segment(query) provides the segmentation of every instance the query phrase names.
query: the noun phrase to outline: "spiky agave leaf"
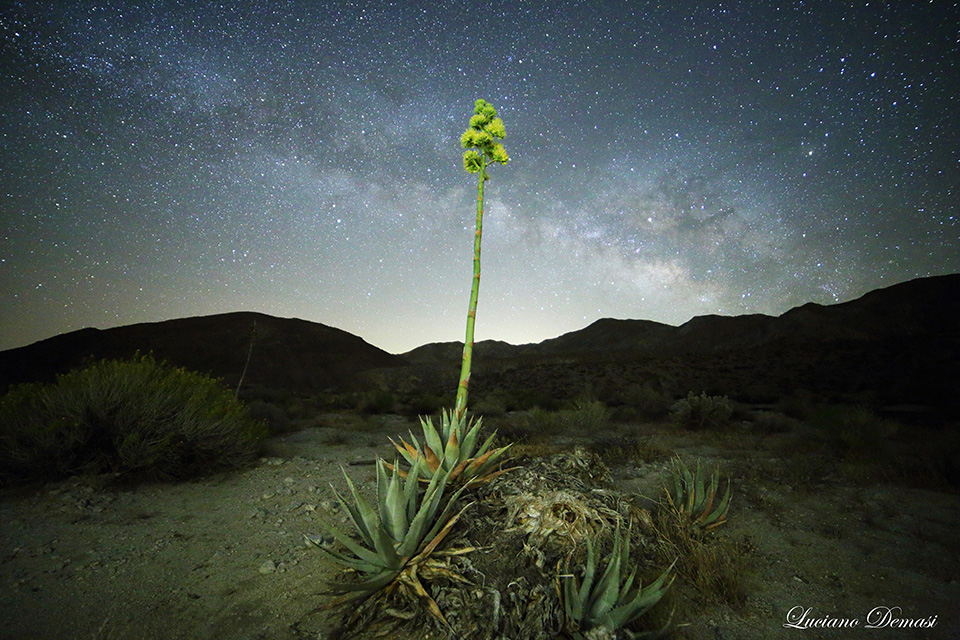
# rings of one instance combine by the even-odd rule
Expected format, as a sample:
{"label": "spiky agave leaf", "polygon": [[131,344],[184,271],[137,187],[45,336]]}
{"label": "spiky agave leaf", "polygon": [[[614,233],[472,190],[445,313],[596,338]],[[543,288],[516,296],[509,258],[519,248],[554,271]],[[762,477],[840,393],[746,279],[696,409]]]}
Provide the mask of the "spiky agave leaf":
{"label": "spiky agave leaf", "polygon": [[350,478],[344,472],[353,500],[352,504],[335,491],[337,498],[347,511],[360,537],[360,541],[355,540],[335,526],[322,520],[318,521],[319,526],[346,548],[346,552],[328,548],[317,539],[307,536],[307,541],[318,547],[326,556],[338,564],[361,574],[361,579],[353,583],[330,585],[335,592],[356,592],[356,597],[365,597],[395,582],[403,571],[407,570],[413,558],[421,562],[430,556],[449,531],[456,519],[451,517],[457,498],[462,494],[462,489],[444,501],[444,493],[450,474],[441,471],[433,476],[421,499],[417,480],[421,463],[417,459],[406,478],[402,480],[395,464],[390,475],[386,474],[387,464],[379,459],[377,471],[377,489],[376,508],[359,493]]}
{"label": "spiky agave leaf", "polygon": [[[418,459],[426,462],[419,467],[420,476],[426,482],[442,469],[449,474],[449,481],[464,486],[476,486],[487,482],[511,469],[494,470],[495,466],[503,459],[511,445],[491,450],[496,434],[491,434],[478,449],[477,444],[482,423],[482,417],[475,420],[463,416],[458,419],[454,411],[442,410],[438,429],[431,417],[422,417],[423,445],[410,433],[411,444],[400,438],[400,444],[390,440],[409,465]],[[399,471],[403,477],[409,472]]]}
{"label": "spiky agave leaf", "polygon": [[583,574],[583,582],[578,585],[576,576],[569,572],[558,577],[565,580],[562,592],[563,605],[568,621],[575,630],[574,638],[583,638],[579,632],[601,627],[616,631],[644,614],[659,601],[672,583],[673,564],[656,580],[645,588],[638,584],[634,587],[637,571],[635,566],[625,580],[621,581],[621,572],[629,565],[629,528],[625,541],[621,536],[619,523],[614,536],[614,544],[599,580],[595,580],[597,567],[592,542],[587,538],[587,559]]}
{"label": "spiky agave leaf", "polygon": [[715,470],[707,484],[699,460],[695,472],[691,473],[678,456],[674,462],[673,480],[674,490],[672,494],[667,490],[667,499],[674,512],[705,532],[713,529],[725,522],[730,500],[730,484],[728,480],[724,496],[714,508],[719,482],[719,469]]}

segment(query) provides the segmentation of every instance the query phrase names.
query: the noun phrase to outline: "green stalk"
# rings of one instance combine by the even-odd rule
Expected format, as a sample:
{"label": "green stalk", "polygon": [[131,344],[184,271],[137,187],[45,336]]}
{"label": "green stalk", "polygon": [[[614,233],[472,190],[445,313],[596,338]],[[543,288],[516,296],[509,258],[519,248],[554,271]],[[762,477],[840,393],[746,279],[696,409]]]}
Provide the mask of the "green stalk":
{"label": "green stalk", "polygon": [[484,100],[477,100],[469,126],[461,138],[461,145],[466,150],[463,157],[464,167],[468,173],[478,173],[478,191],[473,263],[473,275],[463,351],[461,370],[453,418],[460,422],[466,415],[471,366],[477,303],[479,289],[482,224],[484,205],[484,183],[488,178],[486,169],[492,163],[507,164],[509,157],[502,144],[495,141],[505,137],[505,130],[502,120],[498,118],[495,108]]}
{"label": "green stalk", "polygon": [[471,370],[475,323],[481,270],[481,254],[482,220],[484,208],[484,200],[483,189],[486,176],[486,162],[479,173],[477,207],[473,259],[473,277],[467,317],[465,338],[459,384],[456,398],[455,411],[456,420],[460,420],[466,414],[469,382]]}

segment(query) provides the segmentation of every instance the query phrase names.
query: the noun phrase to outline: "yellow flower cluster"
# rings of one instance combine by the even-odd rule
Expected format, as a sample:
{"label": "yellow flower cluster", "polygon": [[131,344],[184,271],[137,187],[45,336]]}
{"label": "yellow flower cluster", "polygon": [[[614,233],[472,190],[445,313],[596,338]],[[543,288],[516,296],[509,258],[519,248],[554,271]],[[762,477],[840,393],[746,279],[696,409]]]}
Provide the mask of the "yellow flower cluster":
{"label": "yellow flower cluster", "polygon": [[468,128],[461,137],[461,145],[465,150],[463,158],[464,168],[471,173],[478,173],[487,165],[494,162],[504,164],[509,161],[509,157],[503,145],[495,140],[504,138],[506,134],[503,121],[497,115],[496,109],[489,103],[481,99],[475,102],[474,114],[470,120]]}

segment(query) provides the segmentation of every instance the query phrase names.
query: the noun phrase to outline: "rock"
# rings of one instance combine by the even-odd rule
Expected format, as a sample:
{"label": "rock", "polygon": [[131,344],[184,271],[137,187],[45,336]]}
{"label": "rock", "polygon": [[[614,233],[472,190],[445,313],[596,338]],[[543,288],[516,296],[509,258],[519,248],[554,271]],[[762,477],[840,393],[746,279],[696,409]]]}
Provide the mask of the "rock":
{"label": "rock", "polygon": [[267,574],[275,572],[277,568],[273,560],[268,560],[261,564],[258,570],[260,574]]}

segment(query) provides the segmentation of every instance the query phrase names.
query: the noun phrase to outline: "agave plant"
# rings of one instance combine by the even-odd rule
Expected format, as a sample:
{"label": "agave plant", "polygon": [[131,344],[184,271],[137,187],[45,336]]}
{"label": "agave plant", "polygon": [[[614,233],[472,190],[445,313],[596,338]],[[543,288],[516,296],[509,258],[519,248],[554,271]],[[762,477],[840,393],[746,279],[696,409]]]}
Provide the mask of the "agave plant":
{"label": "agave plant", "polygon": [[[454,412],[443,410],[441,414],[439,431],[430,417],[420,418],[424,441],[423,445],[410,433],[412,444],[400,439],[401,444],[391,441],[411,467],[410,473],[428,481],[440,473],[448,474],[450,482],[468,486],[476,486],[487,482],[510,469],[493,470],[511,445],[491,449],[496,433],[488,437],[481,446],[477,448],[482,419],[468,420],[466,416],[457,417]],[[412,469],[415,463],[420,463],[416,474]],[[409,473],[401,471],[401,475],[406,477]]]}
{"label": "agave plant", "polygon": [[[636,579],[637,567],[633,568],[625,580],[621,582],[621,573],[626,572],[629,561],[629,529],[625,541],[621,538],[619,524],[615,533],[613,547],[600,578],[596,580],[597,568],[592,541],[587,537],[587,556],[582,583],[578,583],[576,576],[568,570],[557,577],[563,580],[562,588],[558,585],[569,627],[575,640],[584,640],[584,632],[605,628],[611,635],[643,615],[659,601],[675,579],[671,574],[673,563],[652,583],[644,587]],[[657,632],[638,634],[623,630],[629,636],[636,639],[662,637],[669,625],[669,619],[664,628]]]}
{"label": "agave plant", "polygon": [[410,466],[420,459],[425,463],[420,468],[420,475],[428,480],[442,470],[449,474],[451,482],[461,483],[465,486],[473,486],[487,482],[507,470],[492,471],[509,447],[490,449],[495,434],[490,436],[477,450],[478,439],[482,420],[468,421],[466,414],[480,277],[480,259],[484,202],[484,183],[489,180],[488,167],[493,164],[505,164],[510,160],[506,150],[497,140],[505,138],[504,124],[493,105],[481,99],[475,102],[474,113],[460,141],[464,149],[463,166],[468,173],[478,174],[478,190],[473,257],[473,276],[468,310],[460,376],[454,411],[442,411],[439,432],[429,417],[421,419],[424,441],[423,447],[410,433],[411,444],[400,438],[401,444],[392,443]]}
{"label": "agave plant", "polygon": [[728,480],[725,494],[715,506],[719,482],[719,469],[715,470],[708,483],[705,478],[698,459],[695,472],[691,472],[677,456],[674,463],[673,480],[674,486],[672,494],[667,488],[665,490],[670,507],[676,514],[704,532],[711,531],[725,522],[730,500],[730,484]]}
{"label": "agave plant", "polygon": [[442,576],[463,581],[440,558],[470,552],[472,548],[443,551],[437,549],[468,505],[453,515],[454,505],[462,489],[445,501],[443,495],[449,479],[448,472],[435,473],[421,499],[417,479],[421,462],[416,460],[405,481],[399,477],[395,464],[389,478],[384,460],[379,460],[377,467],[377,492],[376,505],[371,505],[357,490],[350,478],[344,473],[354,503],[348,502],[334,489],[337,499],[348,513],[360,537],[358,542],[329,523],[320,520],[318,524],[347,550],[335,550],[324,545],[321,539],[307,536],[307,541],[316,546],[330,559],[360,576],[358,581],[330,584],[332,592],[344,595],[326,606],[330,607],[354,600],[364,600],[376,594],[384,598],[398,595],[408,600],[423,600],[432,615],[445,623],[445,619],[436,603],[424,587],[420,579]]}

